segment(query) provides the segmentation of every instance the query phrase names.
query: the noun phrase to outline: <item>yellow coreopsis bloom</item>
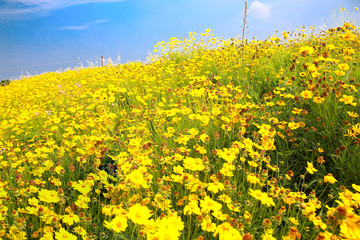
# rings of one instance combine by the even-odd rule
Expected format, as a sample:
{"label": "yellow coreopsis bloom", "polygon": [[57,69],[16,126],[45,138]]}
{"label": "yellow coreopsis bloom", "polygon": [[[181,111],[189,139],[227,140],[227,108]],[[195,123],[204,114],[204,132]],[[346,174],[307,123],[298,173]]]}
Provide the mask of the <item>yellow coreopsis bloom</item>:
{"label": "yellow coreopsis bloom", "polygon": [[360,185],[352,184],[353,189],[354,189],[359,192],[360,192]]}
{"label": "yellow coreopsis bloom", "polygon": [[68,232],[63,228],[60,228],[59,232],[56,232],[55,235],[55,239],[58,240],[77,240],[77,236],[74,235]]}
{"label": "yellow coreopsis bloom", "polygon": [[127,221],[127,220],[126,216],[122,215],[117,215],[111,222],[105,221],[104,220],[104,225],[105,227],[114,231],[118,233],[126,230],[127,226],[128,226]]}
{"label": "yellow coreopsis bloom", "polygon": [[330,172],[328,175],[324,177],[324,181],[325,183],[328,182],[332,184],[338,181],[333,177],[333,176]]}
{"label": "yellow coreopsis bloom", "polygon": [[314,53],[314,49],[312,47],[306,46],[304,46],[300,48],[299,52],[302,56],[306,56],[308,54],[312,54]]}
{"label": "yellow coreopsis bloom", "polygon": [[335,45],[331,44],[328,44],[326,47],[327,50],[332,50],[336,48]]}
{"label": "yellow coreopsis bloom", "polygon": [[345,71],[349,69],[349,65],[345,63],[340,63],[342,64],[338,64],[338,68],[342,71]]}
{"label": "yellow coreopsis bloom", "polygon": [[136,204],[129,208],[129,211],[128,216],[130,220],[136,224],[142,225],[143,224],[150,218],[152,214],[150,210],[145,206],[143,206],[139,204]]}
{"label": "yellow coreopsis bloom", "polygon": [[360,115],[358,113],[350,112],[352,111],[347,111],[347,113],[350,117],[355,118],[356,118]]}
{"label": "yellow coreopsis bloom", "polygon": [[303,91],[301,92],[301,96],[305,99],[309,99],[313,97],[313,92],[308,90]]}
{"label": "yellow coreopsis bloom", "polygon": [[219,225],[213,235],[215,238],[219,233],[219,240],[230,240],[241,239],[241,235],[239,231],[232,227],[230,223],[226,222],[225,222],[220,225]]}
{"label": "yellow coreopsis bloom", "polygon": [[207,187],[208,190],[214,193],[219,193],[217,192],[221,191],[225,190],[224,184],[220,183],[222,182],[215,181],[214,183],[209,183]]}
{"label": "yellow coreopsis bloom", "polygon": [[39,194],[38,196],[39,200],[48,203],[56,203],[60,201],[60,199],[58,195],[57,191],[44,189],[41,189],[38,194]]}
{"label": "yellow coreopsis bloom", "polygon": [[201,224],[201,227],[203,231],[211,232],[215,232],[216,228],[217,228],[216,224],[211,221],[211,217],[208,215],[206,215],[203,220]]}
{"label": "yellow coreopsis bloom", "polygon": [[354,97],[350,95],[343,95],[341,99],[338,101],[344,102],[344,103],[349,105],[356,106],[357,104],[358,103],[353,103]]}
{"label": "yellow coreopsis bloom", "polygon": [[200,201],[200,204],[202,212],[207,213],[211,211],[211,210],[217,212],[215,211],[220,211],[221,207],[222,209],[222,204],[219,203],[213,200],[208,196],[204,196],[206,197],[204,199]]}
{"label": "yellow coreopsis bloom", "polygon": [[189,203],[184,207],[184,211],[183,209],[185,215],[193,215],[191,214],[201,215],[201,212],[197,201],[189,201]]}
{"label": "yellow coreopsis bloom", "polygon": [[69,215],[65,215],[62,217],[62,221],[70,226],[74,224],[74,222],[77,223],[80,221],[79,217],[76,215],[72,213],[67,214]]}
{"label": "yellow coreopsis bloom", "polygon": [[289,122],[288,125],[288,127],[292,130],[298,129],[301,125],[300,123],[293,122]]}
{"label": "yellow coreopsis bloom", "polygon": [[360,239],[360,228],[359,224],[360,220],[360,216],[354,213],[350,213],[348,214],[347,214],[346,218],[342,223],[340,226],[341,232],[346,239]]}
{"label": "yellow coreopsis bloom", "polygon": [[307,162],[308,167],[305,169],[311,174],[315,174],[313,173],[318,171],[313,165],[313,163]]}
{"label": "yellow coreopsis bloom", "polygon": [[247,178],[247,182],[251,183],[252,184],[256,184],[260,182],[260,179],[255,176],[256,175],[252,173],[248,175]]}
{"label": "yellow coreopsis bloom", "polygon": [[205,167],[203,163],[202,159],[198,158],[186,157],[183,161],[184,165],[184,169],[185,168],[192,171],[201,171],[205,169]]}

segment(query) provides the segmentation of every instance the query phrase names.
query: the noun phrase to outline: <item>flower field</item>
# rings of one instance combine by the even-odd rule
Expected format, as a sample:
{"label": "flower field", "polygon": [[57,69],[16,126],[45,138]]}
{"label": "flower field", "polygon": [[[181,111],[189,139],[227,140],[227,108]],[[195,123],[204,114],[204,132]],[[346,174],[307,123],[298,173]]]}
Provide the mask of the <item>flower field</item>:
{"label": "flower field", "polygon": [[223,240],[242,239],[285,240],[306,239],[360,239],[360,143],[359,100],[360,72],[359,59],[360,35],[357,27],[347,23],[342,27],[320,31],[302,28],[292,33],[286,32],[262,41],[217,38],[208,30],[203,33],[190,33],[186,39],[171,38],[169,42],[159,42],[147,63],[131,62],[126,64],[70,70],[62,73],[48,73],[12,82],[0,89],[0,239],[140,239],[159,240],[181,239],[186,240],[219,239]]}

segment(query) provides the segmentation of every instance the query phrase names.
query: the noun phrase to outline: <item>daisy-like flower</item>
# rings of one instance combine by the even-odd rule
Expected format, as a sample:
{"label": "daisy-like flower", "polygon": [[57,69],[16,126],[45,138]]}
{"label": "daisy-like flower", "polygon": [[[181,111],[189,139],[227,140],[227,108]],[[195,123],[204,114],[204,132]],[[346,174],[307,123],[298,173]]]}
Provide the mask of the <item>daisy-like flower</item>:
{"label": "daisy-like flower", "polygon": [[289,221],[293,224],[295,225],[299,225],[299,221],[295,218],[293,217],[289,217]]}
{"label": "daisy-like flower", "polygon": [[341,233],[342,233],[346,240],[347,239],[360,239],[360,225],[359,227],[360,217],[356,214],[351,212],[346,215],[346,219],[344,220],[340,226]]}
{"label": "daisy-like flower", "polygon": [[353,103],[354,97],[350,95],[343,95],[341,99],[339,99],[339,101],[344,102],[344,103],[349,105],[356,106],[357,104],[358,103]]}
{"label": "daisy-like flower", "polygon": [[61,227],[59,231],[55,233],[55,239],[58,240],[77,240],[77,236],[74,235],[68,232],[63,228],[62,229]]}
{"label": "daisy-like flower", "polygon": [[268,195],[265,191],[265,193],[260,190],[257,190],[249,189],[249,195],[250,195],[256,199],[260,201],[261,201],[261,203],[270,207],[271,206],[275,206],[275,204],[272,198],[268,196]]}
{"label": "daisy-like flower", "polygon": [[184,207],[184,211],[183,209],[185,215],[193,215],[191,214],[201,215],[201,212],[197,201],[189,201],[189,203]]}
{"label": "daisy-like flower", "polygon": [[256,184],[260,182],[260,179],[255,176],[256,175],[252,173],[248,175],[247,178],[247,182],[251,183],[252,184]]}
{"label": "daisy-like flower", "polygon": [[300,123],[293,122],[289,122],[288,125],[288,127],[292,130],[298,129],[301,125]]}
{"label": "daisy-like flower", "polygon": [[360,192],[360,185],[352,184],[353,189],[354,189],[359,192]]}
{"label": "daisy-like flower", "polygon": [[306,46],[304,46],[300,48],[299,53],[303,56],[305,56],[309,54],[310,55],[314,53],[314,49],[312,47]]}
{"label": "daisy-like flower", "polygon": [[333,177],[333,176],[330,172],[328,175],[324,177],[324,181],[325,183],[328,182],[332,184],[338,181]]}
{"label": "daisy-like flower", "polygon": [[309,166],[305,169],[311,174],[315,174],[313,173],[318,171],[313,165],[313,163],[307,162],[307,166]]}
{"label": "daisy-like flower", "polygon": [[326,99],[318,96],[316,97],[314,97],[313,102],[320,104],[322,104],[324,101]]}
{"label": "daisy-like flower", "polygon": [[241,235],[239,231],[232,227],[230,223],[226,222],[225,222],[220,225],[219,225],[213,235],[215,238],[219,233],[219,238],[220,240],[235,239],[241,239]]}
{"label": "daisy-like flower", "polygon": [[122,215],[117,215],[111,222],[105,221],[104,220],[104,225],[105,227],[114,231],[118,233],[126,230],[127,226],[128,226],[127,221],[127,220],[126,216]]}
{"label": "daisy-like flower", "polygon": [[130,207],[128,215],[129,219],[136,224],[142,225],[143,224],[150,218],[152,214],[150,210],[145,206],[143,206],[139,204],[136,204],[131,207]]}
{"label": "daisy-like flower", "polygon": [[76,215],[70,212],[68,215],[64,215],[62,218],[62,221],[70,226],[74,224],[74,222],[77,223],[80,221],[79,217]]}
{"label": "daisy-like flower", "polygon": [[338,64],[338,68],[343,71],[345,71],[349,69],[349,65],[345,63],[340,63],[342,64]]}
{"label": "daisy-like flower", "polygon": [[327,50],[332,50],[336,48],[335,45],[331,44],[328,44],[326,47]]}
{"label": "daisy-like flower", "polygon": [[57,191],[53,190],[41,189],[38,194],[39,194],[38,197],[40,201],[48,203],[56,203],[60,201],[60,199],[58,195]]}
{"label": "daisy-like flower", "polygon": [[219,193],[217,192],[221,191],[225,190],[225,188],[224,184],[220,183],[222,182],[214,181],[214,183],[209,183],[207,187],[208,190],[214,193]]}
{"label": "daisy-like flower", "polygon": [[205,167],[203,163],[202,159],[198,158],[187,157],[183,160],[184,166],[185,168],[192,171],[201,171],[205,169]]}
{"label": "daisy-like flower", "polygon": [[347,114],[352,118],[356,118],[360,115],[358,113],[350,112],[352,111],[347,111]]}
{"label": "daisy-like flower", "polygon": [[221,207],[222,209],[222,204],[219,203],[213,200],[208,196],[204,196],[206,197],[204,199],[200,201],[200,204],[202,212],[208,213],[209,212],[212,210],[216,212],[216,211],[220,211]]}
{"label": "daisy-like flower", "polygon": [[313,92],[308,90],[304,90],[306,91],[302,91],[300,95],[305,99],[311,99],[313,96]]}

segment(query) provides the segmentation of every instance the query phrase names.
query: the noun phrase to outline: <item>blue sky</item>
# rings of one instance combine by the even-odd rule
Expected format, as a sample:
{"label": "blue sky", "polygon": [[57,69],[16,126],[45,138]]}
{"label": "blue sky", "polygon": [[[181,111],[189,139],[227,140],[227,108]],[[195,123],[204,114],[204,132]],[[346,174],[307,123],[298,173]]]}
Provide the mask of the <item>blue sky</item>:
{"label": "blue sky", "polygon": [[[145,61],[155,44],[162,40],[166,41],[171,37],[183,37],[194,31],[204,32],[207,28],[213,29],[214,36],[225,38],[235,37],[241,35],[241,27],[244,8],[244,1],[240,0],[71,0],[6,0],[0,2],[0,79],[14,79],[22,75],[37,74],[48,71],[53,71],[82,66],[88,67],[90,63],[100,62],[100,55],[117,61],[119,55],[122,63],[135,60]],[[248,0],[248,31],[247,38],[263,39],[277,31],[293,31],[303,25],[321,27],[325,22],[327,27],[333,26],[330,14],[331,10],[338,9],[340,4],[351,12],[360,5],[358,0]]]}

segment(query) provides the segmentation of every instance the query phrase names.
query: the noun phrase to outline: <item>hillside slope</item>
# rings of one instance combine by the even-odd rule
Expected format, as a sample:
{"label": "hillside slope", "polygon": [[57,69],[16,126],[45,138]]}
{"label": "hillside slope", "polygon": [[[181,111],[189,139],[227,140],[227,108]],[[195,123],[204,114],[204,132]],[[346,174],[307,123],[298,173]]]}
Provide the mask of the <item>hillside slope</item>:
{"label": "hillside slope", "polygon": [[58,73],[48,73],[13,82],[0,88],[0,218],[1,222],[0,237],[9,239],[190,239],[322,239],[360,239],[359,213],[360,195],[359,137],[360,133],[359,112],[360,83],[359,50],[360,39],[358,29],[349,23],[341,27],[316,34],[306,29],[261,41],[242,42],[238,39],[225,40],[213,37],[211,32],[193,33],[186,39],[173,38],[167,43],[159,43],[155,48],[161,55],[151,57],[150,63],[133,62],[120,65],[80,69]]}

